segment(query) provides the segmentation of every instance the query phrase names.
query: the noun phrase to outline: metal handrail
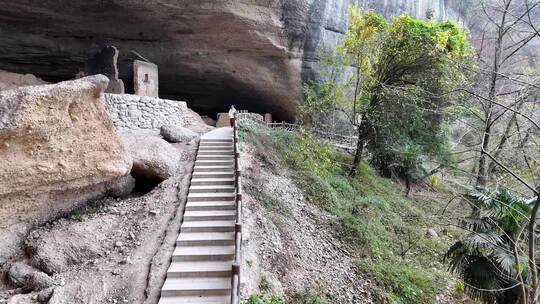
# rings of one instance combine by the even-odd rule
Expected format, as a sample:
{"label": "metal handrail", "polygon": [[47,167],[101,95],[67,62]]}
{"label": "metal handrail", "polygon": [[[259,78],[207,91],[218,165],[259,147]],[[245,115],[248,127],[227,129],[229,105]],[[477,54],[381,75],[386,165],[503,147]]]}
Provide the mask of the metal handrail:
{"label": "metal handrail", "polygon": [[239,164],[240,153],[238,147],[238,124],[236,120],[238,114],[234,113],[234,118],[232,126],[233,128],[233,144],[234,160],[235,206],[235,243],[234,260],[232,266],[231,291],[231,304],[240,304],[240,286],[241,264],[242,229],[242,201],[241,172]]}

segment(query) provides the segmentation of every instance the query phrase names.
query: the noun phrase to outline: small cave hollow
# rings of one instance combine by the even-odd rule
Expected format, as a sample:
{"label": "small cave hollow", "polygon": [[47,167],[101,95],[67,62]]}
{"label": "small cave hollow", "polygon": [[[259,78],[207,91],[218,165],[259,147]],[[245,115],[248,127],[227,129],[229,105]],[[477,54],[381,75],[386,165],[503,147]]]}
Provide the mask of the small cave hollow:
{"label": "small cave hollow", "polygon": [[143,196],[143,195],[147,194],[157,187],[163,180],[155,177],[151,177],[139,174],[132,172],[131,174],[135,180],[135,186],[131,194],[133,196]]}

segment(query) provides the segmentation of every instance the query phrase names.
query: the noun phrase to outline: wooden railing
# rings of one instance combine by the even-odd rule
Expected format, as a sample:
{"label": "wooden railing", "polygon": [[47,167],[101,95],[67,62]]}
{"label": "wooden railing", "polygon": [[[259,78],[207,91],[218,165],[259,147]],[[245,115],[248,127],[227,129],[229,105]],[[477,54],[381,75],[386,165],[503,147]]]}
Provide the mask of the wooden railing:
{"label": "wooden railing", "polygon": [[240,154],[238,146],[238,129],[237,114],[235,113],[235,118],[232,122],[233,134],[234,160],[235,206],[236,213],[235,218],[235,245],[234,260],[232,266],[231,295],[231,304],[240,304],[240,286],[241,264],[242,229],[242,199],[241,172],[239,162]]}
{"label": "wooden railing", "polygon": [[[274,122],[270,123],[263,120],[261,115],[248,112],[244,110],[238,111],[236,122],[242,124],[242,123],[249,124],[255,124],[264,126],[273,129],[275,129],[287,132],[292,132],[297,131],[301,126],[297,124],[283,122],[279,123]],[[342,149],[352,150],[356,149],[358,139],[356,135],[347,135],[337,134],[332,132],[328,132],[317,129],[311,129],[310,131],[318,137],[325,140],[329,141],[333,145],[338,148],[344,148]]]}

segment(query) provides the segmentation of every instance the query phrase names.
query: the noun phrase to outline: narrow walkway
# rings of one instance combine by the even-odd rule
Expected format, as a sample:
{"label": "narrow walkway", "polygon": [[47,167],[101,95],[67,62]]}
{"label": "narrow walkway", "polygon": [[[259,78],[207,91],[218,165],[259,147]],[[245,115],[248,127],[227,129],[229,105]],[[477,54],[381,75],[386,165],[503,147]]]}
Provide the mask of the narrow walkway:
{"label": "narrow walkway", "polygon": [[202,136],[193,173],[181,229],[167,274],[167,278],[162,288],[159,304],[177,304],[192,303],[221,304],[230,303],[232,267],[235,249],[235,202],[234,165],[232,135],[232,128],[218,128]]}

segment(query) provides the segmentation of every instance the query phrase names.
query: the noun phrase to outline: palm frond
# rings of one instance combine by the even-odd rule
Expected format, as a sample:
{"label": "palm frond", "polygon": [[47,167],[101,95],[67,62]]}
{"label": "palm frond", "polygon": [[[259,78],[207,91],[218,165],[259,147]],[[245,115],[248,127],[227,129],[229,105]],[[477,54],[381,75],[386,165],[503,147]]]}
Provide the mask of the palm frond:
{"label": "palm frond", "polygon": [[492,204],[492,197],[490,192],[485,192],[487,193],[476,191],[473,192],[465,193],[464,198],[477,207],[481,209],[485,208],[489,208]]}
{"label": "palm frond", "polygon": [[481,300],[487,302],[493,301],[497,295],[497,290],[501,289],[502,283],[497,269],[489,259],[480,255],[469,255],[466,260],[466,263],[462,269],[460,274],[465,283],[465,293],[475,300]]}
{"label": "palm frond", "polygon": [[505,243],[498,231],[492,230],[480,230],[468,234],[464,237],[463,241],[464,245],[472,249],[471,250],[484,248],[495,249],[499,247]]}
{"label": "palm frond", "polygon": [[455,273],[460,273],[460,269],[464,267],[466,259],[469,254],[468,248],[460,241],[458,241],[448,249],[444,256],[443,261],[448,262],[449,266],[449,271]]}
{"label": "palm frond", "polygon": [[501,248],[494,251],[492,258],[495,262],[503,274],[506,274],[507,277],[513,279],[517,279],[518,274],[523,272],[527,264],[526,261],[526,257],[522,256],[517,257],[520,264],[516,265],[515,257],[512,252],[506,249]]}
{"label": "palm frond", "polygon": [[486,217],[476,218],[470,217],[466,217],[461,220],[462,226],[470,230],[474,231],[492,229],[496,227],[495,223],[492,218]]}

